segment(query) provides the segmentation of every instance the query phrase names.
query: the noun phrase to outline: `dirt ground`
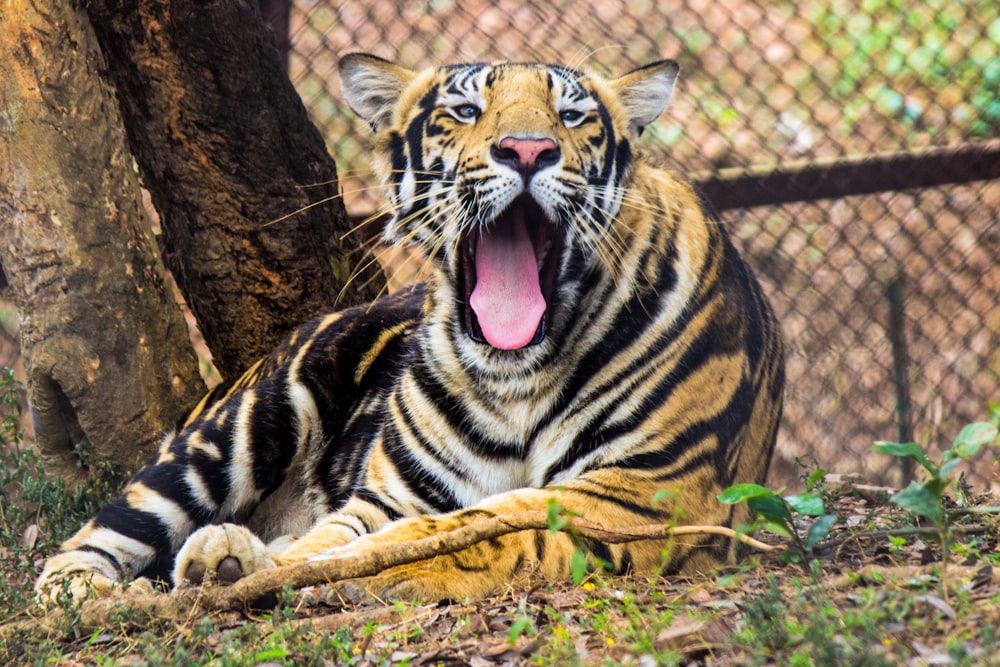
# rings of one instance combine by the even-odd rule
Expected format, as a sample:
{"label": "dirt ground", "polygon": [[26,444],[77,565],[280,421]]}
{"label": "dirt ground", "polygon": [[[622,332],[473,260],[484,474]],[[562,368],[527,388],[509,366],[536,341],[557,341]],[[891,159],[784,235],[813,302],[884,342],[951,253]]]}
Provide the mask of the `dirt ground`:
{"label": "dirt ground", "polygon": [[[838,516],[834,529],[816,549],[808,566],[785,564],[774,553],[753,553],[739,564],[711,576],[687,580],[662,576],[614,576],[592,573],[578,585],[540,581],[515,585],[486,600],[421,603],[371,602],[352,606],[333,603],[322,587],[281,593],[277,607],[209,614],[195,607],[156,617],[143,612],[141,604],[122,605],[96,625],[87,609],[44,630],[51,618],[19,619],[2,626],[0,658],[13,664],[90,665],[467,665],[476,667],[534,665],[989,665],[1000,664],[1000,554],[997,549],[1000,526],[993,513],[978,514],[956,526],[957,543],[946,566],[933,539],[914,527],[911,516],[886,502],[886,490],[833,478],[821,488],[829,510]],[[978,497],[977,506],[987,508],[991,499]],[[768,542],[779,545],[783,540],[763,533]]]}

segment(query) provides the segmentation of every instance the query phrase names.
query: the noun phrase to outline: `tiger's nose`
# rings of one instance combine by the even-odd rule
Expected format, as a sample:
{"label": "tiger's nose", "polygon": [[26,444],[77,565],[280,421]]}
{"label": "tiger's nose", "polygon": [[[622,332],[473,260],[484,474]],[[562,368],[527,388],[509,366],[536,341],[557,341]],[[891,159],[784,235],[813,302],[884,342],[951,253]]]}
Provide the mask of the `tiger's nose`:
{"label": "tiger's nose", "polygon": [[560,159],[561,153],[555,141],[549,138],[540,138],[507,136],[491,147],[491,155],[496,162],[510,167],[521,173],[526,180],[537,171],[557,163]]}

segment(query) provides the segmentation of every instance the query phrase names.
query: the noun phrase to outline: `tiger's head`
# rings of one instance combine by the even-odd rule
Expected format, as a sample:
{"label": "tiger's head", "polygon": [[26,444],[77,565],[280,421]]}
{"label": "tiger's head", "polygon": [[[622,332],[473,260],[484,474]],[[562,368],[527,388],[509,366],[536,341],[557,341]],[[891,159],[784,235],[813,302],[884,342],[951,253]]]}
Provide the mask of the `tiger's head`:
{"label": "tiger's head", "polygon": [[679,66],[673,61],[655,62],[612,81],[564,67],[532,63],[459,64],[414,72],[373,56],[353,53],[339,62],[345,101],[376,130],[374,168],[388,193],[390,218],[383,236],[387,242],[417,245],[437,269],[458,310],[457,322],[470,344],[488,346],[490,350],[521,350],[543,342],[554,323],[566,320],[576,298],[583,275],[596,266],[610,270],[622,239],[612,228],[625,200],[633,163],[633,141],[664,111],[672,93]]}

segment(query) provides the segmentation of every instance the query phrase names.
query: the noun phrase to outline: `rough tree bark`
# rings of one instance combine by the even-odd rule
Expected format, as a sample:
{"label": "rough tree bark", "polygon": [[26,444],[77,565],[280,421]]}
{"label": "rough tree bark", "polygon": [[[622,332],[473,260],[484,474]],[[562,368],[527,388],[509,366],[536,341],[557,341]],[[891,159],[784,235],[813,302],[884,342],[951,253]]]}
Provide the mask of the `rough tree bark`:
{"label": "rough tree bark", "polygon": [[29,0],[5,0],[0,17],[0,186],[0,266],[20,312],[22,348],[36,427],[37,447],[51,471],[69,479],[81,473],[78,445],[87,437],[93,457],[134,464],[139,453],[149,453],[158,438],[204,390],[184,322],[170,290],[141,206],[140,191],[111,89],[99,79],[101,55],[86,16],[69,2],[36,3]]}
{"label": "rough tree bark", "polygon": [[[336,303],[353,270],[364,264],[357,235],[346,235],[350,227],[337,192],[335,166],[286,74],[254,1],[138,0],[89,0],[86,6],[106,57],[109,77],[116,85],[132,150],[161,219],[165,250],[164,259],[188,300],[223,376],[238,372],[274,346],[290,327],[314,314],[371,298],[382,284],[367,273]],[[330,200],[307,210],[310,202]]]}

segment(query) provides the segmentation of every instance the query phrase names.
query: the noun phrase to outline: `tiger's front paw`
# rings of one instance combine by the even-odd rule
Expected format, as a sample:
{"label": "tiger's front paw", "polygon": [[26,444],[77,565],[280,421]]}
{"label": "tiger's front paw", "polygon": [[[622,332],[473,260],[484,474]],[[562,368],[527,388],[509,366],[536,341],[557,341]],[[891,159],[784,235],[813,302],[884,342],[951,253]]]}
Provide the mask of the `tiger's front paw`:
{"label": "tiger's front paw", "polygon": [[117,573],[107,559],[95,552],[83,551],[66,551],[50,557],[36,583],[36,599],[40,602],[56,602],[63,599],[83,600],[90,597],[106,597],[112,594],[118,582]]}
{"label": "tiger's front paw", "polygon": [[187,539],[176,557],[172,576],[175,587],[186,585],[199,585],[207,580],[223,583],[230,583],[259,570],[273,568],[275,564],[264,543],[247,528],[233,524],[207,525],[194,533]]}

